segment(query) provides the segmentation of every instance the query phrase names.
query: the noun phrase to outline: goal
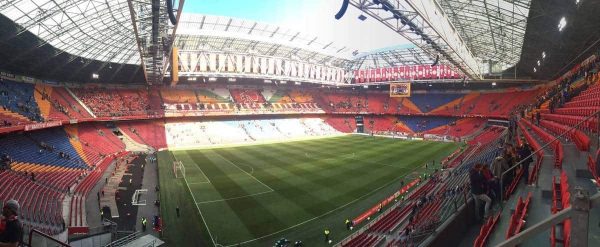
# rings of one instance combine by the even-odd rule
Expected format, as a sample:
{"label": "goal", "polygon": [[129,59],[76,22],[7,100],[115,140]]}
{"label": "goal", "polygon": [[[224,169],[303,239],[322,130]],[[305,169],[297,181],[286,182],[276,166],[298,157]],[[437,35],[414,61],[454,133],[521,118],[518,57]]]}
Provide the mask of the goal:
{"label": "goal", "polygon": [[177,178],[185,178],[185,168],[182,162],[180,161],[174,161],[173,164],[173,171],[176,179]]}

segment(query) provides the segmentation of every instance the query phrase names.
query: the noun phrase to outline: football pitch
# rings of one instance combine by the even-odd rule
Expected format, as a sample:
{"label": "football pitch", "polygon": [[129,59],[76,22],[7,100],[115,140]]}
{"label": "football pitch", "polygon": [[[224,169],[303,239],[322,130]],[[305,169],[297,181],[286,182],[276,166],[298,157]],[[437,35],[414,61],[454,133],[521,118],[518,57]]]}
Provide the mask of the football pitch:
{"label": "football pitch", "polygon": [[[401,187],[402,180],[407,182],[424,173],[434,171],[430,165],[427,170],[423,165],[433,160],[437,163],[456,149],[459,144],[422,141],[410,141],[386,138],[350,135],[312,140],[208,149],[199,149],[180,151],[163,151],[158,154],[161,203],[161,211],[165,227],[162,235],[170,246],[238,246],[272,246],[277,239],[284,237],[292,241],[302,240],[306,246],[327,246],[323,240],[323,229],[330,228],[333,242],[338,242],[352,232],[346,230],[343,222],[347,218],[352,219]],[[183,162],[185,169],[185,178],[174,178],[173,159]],[[176,207],[180,207],[181,217],[176,216]]]}

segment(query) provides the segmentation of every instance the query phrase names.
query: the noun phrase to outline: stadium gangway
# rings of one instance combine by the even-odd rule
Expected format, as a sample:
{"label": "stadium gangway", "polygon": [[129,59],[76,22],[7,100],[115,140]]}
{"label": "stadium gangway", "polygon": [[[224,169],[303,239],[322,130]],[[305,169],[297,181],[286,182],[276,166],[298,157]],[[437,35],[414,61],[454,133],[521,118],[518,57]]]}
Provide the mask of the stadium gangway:
{"label": "stadium gangway", "polygon": [[[542,146],[540,149],[532,151],[530,155],[524,158],[508,169],[502,173],[500,180],[500,195],[504,195],[505,189],[504,191],[504,186],[503,181],[505,176],[511,171],[518,167],[528,159],[533,157],[536,153],[541,152],[547,147],[552,144],[556,141],[561,141],[559,140],[572,131],[576,129],[589,120],[595,117],[599,119],[599,125],[596,126],[598,135],[597,138],[598,140],[597,145],[600,146],[600,114],[600,110],[586,117],[576,124],[561,134],[555,137],[551,140]],[[504,200],[500,200],[500,204],[503,209],[504,207]],[[535,186],[538,187],[538,183],[539,179],[536,179]]]}
{"label": "stadium gangway", "polygon": [[600,207],[600,191],[591,197],[590,197],[585,190],[580,187],[575,187],[574,200],[573,200],[570,207],[564,209],[544,220],[532,226],[495,246],[498,247],[511,247],[516,246],[537,235],[544,232],[567,219],[571,219],[571,238],[570,246],[575,247],[588,247],[589,221],[590,208]]}

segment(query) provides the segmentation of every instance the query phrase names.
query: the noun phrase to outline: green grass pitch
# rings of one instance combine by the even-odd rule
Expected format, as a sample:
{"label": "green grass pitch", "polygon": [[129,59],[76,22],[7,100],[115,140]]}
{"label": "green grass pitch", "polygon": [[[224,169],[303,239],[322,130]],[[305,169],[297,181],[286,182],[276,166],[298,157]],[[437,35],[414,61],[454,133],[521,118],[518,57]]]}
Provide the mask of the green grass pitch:
{"label": "green grass pitch", "polygon": [[[159,177],[161,189],[161,210],[165,226],[163,236],[170,246],[211,246],[215,243],[224,246],[238,246],[272,246],[277,239],[285,237],[292,241],[301,240],[308,246],[325,246],[322,233],[325,227],[330,228],[334,242],[339,241],[351,233],[344,228],[343,221],[347,218],[351,219],[400,188],[402,180],[408,181],[425,172],[430,172],[433,168],[425,169],[422,165],[433,160],[438,162],[457,148],[458,144],[421,141],[409,141],[385,138],[352,135],[312,140],[211,149],[201,149],[182,151],[164,151],[159,153]],[[173,157],[183,162],[186,172],[186,179],[175,179],[172,168]],[[177,218],[174,210],[179,205],[182,216]]]}

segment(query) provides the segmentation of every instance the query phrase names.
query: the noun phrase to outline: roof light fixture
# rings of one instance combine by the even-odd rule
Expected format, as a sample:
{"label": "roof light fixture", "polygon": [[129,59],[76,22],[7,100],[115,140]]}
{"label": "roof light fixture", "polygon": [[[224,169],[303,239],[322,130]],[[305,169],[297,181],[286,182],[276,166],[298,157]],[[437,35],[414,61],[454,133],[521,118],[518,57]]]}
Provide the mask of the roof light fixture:
{"label": "roof light fixture", "polygon": [[558,30],[561,31],[564,29],[567,23],[566,18],[564,17],[562,17],[559,22],[558,26]]}

